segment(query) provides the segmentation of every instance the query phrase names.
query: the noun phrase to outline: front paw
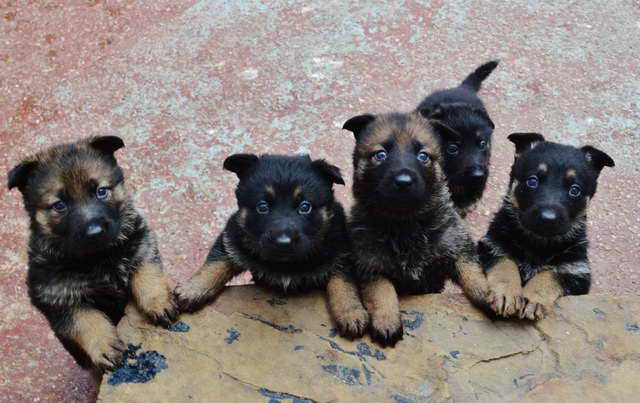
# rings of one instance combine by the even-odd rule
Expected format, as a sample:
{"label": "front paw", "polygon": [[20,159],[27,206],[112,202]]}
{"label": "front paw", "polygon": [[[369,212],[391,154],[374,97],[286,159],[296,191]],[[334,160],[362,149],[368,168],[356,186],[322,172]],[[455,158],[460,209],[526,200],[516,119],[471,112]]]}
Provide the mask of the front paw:
{"label": "front paw", "polygon": [[139,306],[143,314],[152,324],[164,327],[168,327],[177,321],[178,315],[178,310],[172,294],[167,291],[167,293],[145,298]]}
{"label": "front paw", "polygon": [[369,314],[364,308],[357,308],[346,313],[336,318],[336,321],[338,332],[341,336],[349,339],[353,339],[362,337],[369,323]]}
{"label": "front paw", "polygon": [[121,341],[117,335],[111,335],[109,336],[98,339],[87,353],[91,359],[95,367],[102,371],[112,371],[123,363],[126,357],[127,348],[125,344]]}
{"label": "front paw", "polygon": [[488,294],[487,301],[494,312],[498,315],[505,318],[511,317],[520,314],[525,307],[527,302],[527,299],[521,295],[507,295],[507,294],[497,290],[490,290]]}
{"label": "front paw", "polygon": [[180,312],[192,313],[197,311],[203,307],[212,299],[209,295],[207,288],[203,287],[195,281],[190,281],[177,287],[174,292],[176,302]]}
{"label": "front paw", "polygon": [[399,313],[393,314],[374,315],[371,322],[371,339],[382,347],[390,346],[395,346],[397,342],[403,338],[403,326]]}
{"label": "front paw", "polygon": [[542,320],[546,316],[550,309],[542,303],[537,302],[533,301],[528,301],[526,305],[519,311],[519,315],[520,319],[523,319],[535,321]]}

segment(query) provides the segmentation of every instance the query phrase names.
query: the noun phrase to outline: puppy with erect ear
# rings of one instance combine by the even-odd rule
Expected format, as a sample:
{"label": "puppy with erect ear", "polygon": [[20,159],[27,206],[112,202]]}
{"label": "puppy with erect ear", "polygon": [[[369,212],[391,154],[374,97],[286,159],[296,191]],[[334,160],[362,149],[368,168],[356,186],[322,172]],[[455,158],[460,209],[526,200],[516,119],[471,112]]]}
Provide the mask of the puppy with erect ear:
{"label": "puppy with erect ear", "polygon": [[241,272],[249,270],[256,284],[285,293],[302,292],[312,289],[327,289],[329,307],[341,335],[350,338],[360,337],[368,325],[368,315],[361,302],[357,288],[353,281],[349,239],[347,235],[345,214],[341,205],[334,197],[332,185],[344,183],[339,169],[323,160],[312,161],[308,155],[294,156],[235,154],[224,160],[224,168],[236,174],[239,179],[236,194],[238,209],[229,219],[223,232],[219,235],[200,270],[186,283],[176,289],[181,310],[189,312],[195,311],[214,300],[228,281]]}
{"label": "puppy with erect ear", "polygon": [[462,217],[472,210],[483,195],[488,178],[491,152],[492,136],[495,126],[478,94],[483,82],[498,65],[498,61],[491,61],[480,66],[462,81],[457,87],[434,92],[425,98],[416,109],[425,119],[438,121],[443,124],[433,128],[443,151],[443,157],[440,162],[447,177],[447,181],[455,207]]}
{"label": "puppy with erect ear", "polygon": [[351,118],[343,126],[354,134],[356,141],[353,153],[354,175],[353,193],[355,201],[348,224],[352,242],[356,273],[362,289],[364,304],[370,315],[372,339],[382,346],[394,346],[403,336],[403,328],[400,316],[398,295],[404,295],[441,292],[447,280],[452,280],[459,284],[471,301],[484,307],[487,290],[486,280],[478,261],[475,244],[451,201],[444,172],[440,163],[442,152],[435,133],[435,125],[442,126],[441,122],[426,121],[417,111],[409,114],[396,113],[381,115],[361,115]]}
{"label": "puppy with erect ear", "polygon": [[176,320],[177,313],[161,263],[155,236],[135,207],[126,190],[123,171],[118,165],[114,153],[125,145],[117,136],[100,136],[56,146],[26,158],[8,173],[8,189],[18,188],[23,196],[24,206],[30,218],[29,263],[27,282],[31,301],[47,318],[54,333],[81,366],[96,372],[112,369],[123,361],[126,348],[116,333],[115,326],[124,314],[125,306],[130,303],[136,306],[150,322],[166,327]]}
{"label": "puppy with erect ear", "polygon": [[511,170],[509,186],[501,208],[494,217],[487,234],[479,242],[479,254],[489,282],[491,307],[497,316],[537,320],[542,319],[558,297],[566,295],[577,295],[589,293],[591,275],[587,253],[587,208],[596,191],[598,178],[603,167],[614,167],[614,160],[603,152],[591,146],[586,146],[579,148],[547,141],[540,133],[513,133],[508,138],[515,146],[515,160]]}

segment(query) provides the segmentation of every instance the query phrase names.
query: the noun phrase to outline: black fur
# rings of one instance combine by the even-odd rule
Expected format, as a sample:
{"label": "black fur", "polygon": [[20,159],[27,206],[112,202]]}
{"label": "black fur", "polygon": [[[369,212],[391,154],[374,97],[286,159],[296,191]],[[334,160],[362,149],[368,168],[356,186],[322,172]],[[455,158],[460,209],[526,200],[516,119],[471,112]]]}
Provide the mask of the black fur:
{"label": "black fur", "polygon": [[[516,146],[516,158],[511,170],[509,187],[501,208],[492,220],[488,233],[479,242],[479,252],[484,270],[490,270],[501,257],[508,257],[518,265],[523,285],[537,273],[544,270],[553,270],[566,295],[578,295],[588,293],[591,281],[587,252],[587,213],[588,201],[596,194],[598,176],[604,166],[614,166],[614,162],[607,154],[590,146],[579,148],[545,141],[543,136],[537,133],[514,133],[508,137]],[[573,185],[581,187],[581,194],[576,197],[569,194]]]}
{"label": "black fur", "polygon": [[442,164],[447,177],[452,199],[459,213],[464,217],[482,197],[489,173],[492,134],[495,127],[477,93],[480,89],[482,83],[498,65],[498,61],[491,61],[479,67],[465,79],[458,87],[437,91],[426,97],[416,108],[426,119],[439,120],[442,124],[436,127],[443,154]]}

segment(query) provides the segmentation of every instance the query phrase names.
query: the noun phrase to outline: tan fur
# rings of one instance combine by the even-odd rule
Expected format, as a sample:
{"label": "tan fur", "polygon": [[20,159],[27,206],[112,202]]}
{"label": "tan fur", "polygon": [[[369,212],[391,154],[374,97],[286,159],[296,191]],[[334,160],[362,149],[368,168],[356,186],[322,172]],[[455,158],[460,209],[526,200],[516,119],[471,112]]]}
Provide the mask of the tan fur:
{"label": "tan fur", "polygon": [[526,283],[523,292],[524,297],[528,300],[527,304],[521,311],[520,316],[522,319],[537,320],[543,319],[547,312],[557,299],[563,295],[563,290],[552,270],[546,270],[537,274]]}
{"label": "tan fur", "polygon": [[167,278],[160,265],[152,263],[145,263],[134,272],[131,282],[132,293],[137,305],[146,316],[147,316],[155,323],[158,318],[166,315],[166,311],[170,311],[174,309],[173,301],[168,283]]}
{"label": "tan fur", "polygon": [[219,260],[221,261],[206,262],[190,280],[183,284],[177,287],[175,292],[181,302],[181,305],[200,305],[207,302],[211,302],[223,288],[227,282],[231,280],[235,275],[239,274],[239,270],[228,260]]}
{"label": "tan fur", "polygon": [[467,296],[473,300],[483,302],[486,300],[489,288],[487,282],[487,280],[479,264],[464,257],[460,257],[456,262],[456,268],[459,280],[459,284]]}
{"label": "tan fur", "polygon": [[401,330],[402,326],[399,309],[399,303],[397,294],[393,285],[388,279],[379,276],[373,278],[363,285],[362,291],[364,304],[370,316],[371,325],[378,333],[391,335]]}
{"label": "tan fur", "polygon": [[327,296],[330,311],[337,325],[340,330],[340,334],[345,334],[353,336],[359,336],[363,334],[369,322],[369,316],[360,299],[356,285],[349,281],[341,274],[334,274],[329,279],[327,285]]}
{"label": "tan fur", "polygon": [[96,367],[102,369],[110,369],[119,364],[123,358],[123,352],[127,350],[124,344],[119,338],[115,327],[103,313],[95,309],[79,309],[73,312],[72,325],[69,334],[70,338],[81,347],[91,360]]}
{"label": "tan fur", "polygon": [[519,204],[515,195],[515,191],[519,185],[519,182],[516,180],[514,180],[510,189],[509,193],[508,198],[511,203],[515,208],[519,208]]}
{"label": "tan fur", "polygon": [[489,289],[489,295],[487,300],[496,314],[505,317],[509,317],[520,313],[524,306],[526,301],[522,295],[523,292],[521,284],[521,279],[518,267],[514,262],[507,258],[503,258],[487,272],[487,278]]}

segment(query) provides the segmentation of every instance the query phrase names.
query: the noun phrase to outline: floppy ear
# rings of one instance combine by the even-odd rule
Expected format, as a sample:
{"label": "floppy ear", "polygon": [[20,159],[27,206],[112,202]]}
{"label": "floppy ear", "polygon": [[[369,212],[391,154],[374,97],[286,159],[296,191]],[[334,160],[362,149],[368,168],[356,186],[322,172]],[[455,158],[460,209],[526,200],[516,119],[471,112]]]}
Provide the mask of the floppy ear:
{"label": "floppy ear", "polygon": [[89,146],[105,155],[109,156],[113,156],[114,152],[125,146],[123,141],[120,137],[114,136],[99,136],[91,138],[89,142]]}
{"label": "floppy ear", "polygon": [[587,160],[596,170],[599,174],[604,166],[611,167],[615,166],[614,160],[610,156],[604,152],[599,150],[594,147],[588,145],[581,148],[584,153]]}
{"label": "floppy ear", "polygon": [[420,109],[419,108],[419,112],[425,119],[430,120],[430,119],[443,120],[445,117],[445,112],[443,108],[439,105],[432,108],[425,107]]}
{"label": "floppy ear", "polygon": [[438,120],[428,120],[429,124],[434,128],[439,136],[446,141],[453,142],[457,142],[462,141],[462,137],[459,133],[443,122]]}
{"label": "floppy ear", "polygon": [[375,116],[370,114],[362,114],[364,115],[359,115],[351,118],[344,123],[343,128],[352,132],[357,141],[362,131],[366,128],[366,126],[375,119]]}
{"label": "floppy ear", "polygon": [[328,179],[330,183],[334,183],[338,184],[345,185],[345,183],[343,179],[339,168],[326,162],[325,160],[316,160],[312,162],[312,168]]}
{"label": "floppy ear", "polygon": [[36,161],[30,161],[26,162],[23,162],[19,164],[12,168],[8,174],[8,187],[10,190],[16,187],[22,192],[29,178],[38,164]]}
{"label": "floppy ear", "polygon": [[253,154],[235,154],[226,158],[223,164],[224,169],[233,172],[241,179],[256,165],[258,161],[258,157]]}
{"label": "floppy ear", "polygon": [[513,133],[508,136],[508,140],[515,144],[516,150],[516,157],[523,152],[529,150],[533,148],[539,143],[545,141],[544,137],[538,133]]}

